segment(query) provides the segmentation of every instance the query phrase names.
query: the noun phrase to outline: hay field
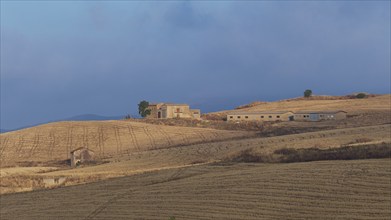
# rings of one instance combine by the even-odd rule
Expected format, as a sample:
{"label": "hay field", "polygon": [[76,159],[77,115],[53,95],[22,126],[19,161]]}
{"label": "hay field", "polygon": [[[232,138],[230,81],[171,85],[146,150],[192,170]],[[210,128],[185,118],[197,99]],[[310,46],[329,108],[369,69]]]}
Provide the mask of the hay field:
{"label": "hay field", "polygon": [[[16,168],[2,168],[2,173],[8,173],[8,175],[2,177],[2,184],[0,187],[0,194],[24,191],[30,191],[36,189],[50,188],[54,186],[47,187],[39,180],[50,178],[67,178],[63,184],[53,187],[75,185],[83,183],[94,182],[110,178],[116,177],[133,175],[146,172],[191,166],[197,164],[206,164],[221,161],[236,155],[242,151],[251,148],[255,152],[261,154],[272,154],[276,149],[287,148],[310,148],[315,147],[320,149],[337,148],[341,146],[384,142],[391,143],[391,125],[381,125],[379,126],[373,126],[357,128],[339,129],[324,131],[265,138],[254,138],[198,144],[138,152],[123,155],[110,163],[73,169],[44,168],[39,172],[34,172],[29,168],[20,167]],[[37,180],[32,182],[30,181],[23,181],[30,179]]]}
{"label": "hay field", "polygon": [[266,102],[247,108],[229,111],[232,112],[243,112],[250,111],[248,112],[261,111],[309,111],[313,110],[317,111],[338,110],[343,110],[353,114],[358,113],[370,111],[391,111],[391,94],[361,99],[353,99],[331,100],[315,100],[311,99],[307,100],[303,99],[295,100],[284,100],[273,102]]}
{"label": "hay field", "polygon": [[92,122],[61,122],[51,123],[17,131],[0,134],[1,145],[0,146],[0,162],[1,167],[18,165],[21,166],[36,166],[40,163],[51,161],[59,161],[68,159],[70,151],[79,147],[87,147],[95,152],[99,159],[114,158],[118,156],[135,152],[166,148],[170,147],[222,140],[226,140],[250,136],[254,133],[247,132],[240,132],[226,131],[211,129],[191,128],[170,126],[156,125],[136,122],[122,121],[94,121]]}
{"label": "hay field", "polygon": [[250,148],[257,152],[267,154],[273,153],[275,150],[283,148],[310,148],[315,147],[321,149],[336,148],[347,145],[352,145],[358,140],[364,140],[367,142],[361,144],[386,142],[391,143],[391,125],[382,125],[380,126],[373,126],[357,128],[339,129],[324,131],[265,138],[253,138],[191,145],[164,149],[160,149],[143,152],[138,152],[128,155],[123,155],[119,162],[105,164],[77,169],[53,171],[42,175],[71,176],[106,175],[112,176],[121,175],[127,175],[147,171],[164,169],[207,163],[217,162],[246,149]]}
{"label": "hay field", "polygon": [[391,190],[390,186],[391,176],[391,159],[377,159],[373,160],[331,161],[284,164],[257,164],[207,165],[158,171],[103,181],[95,183],[43,191],[5,195],[0,196],[1,202],[0,213],[2,220],[15,219],[168,219],[172,217],[179,219],[337,219],[388,219],[391,215]]}
{"label": "hay field", "polygon": [[228,113],[239,112],[256,112],[291,111],[295,112],[300,111],[327,111],[342,110],[347,112],[349,117],[354,117],[354,120],[342,120],[357,126],[371,125],[385,123],[391,123],[391,94],[377,96],[361,99],[339,99],[335,100],[301,99],[284,100],[272,102],[255,102],[239,109],[209,113],[204,117],[217,118],[225,118]]}

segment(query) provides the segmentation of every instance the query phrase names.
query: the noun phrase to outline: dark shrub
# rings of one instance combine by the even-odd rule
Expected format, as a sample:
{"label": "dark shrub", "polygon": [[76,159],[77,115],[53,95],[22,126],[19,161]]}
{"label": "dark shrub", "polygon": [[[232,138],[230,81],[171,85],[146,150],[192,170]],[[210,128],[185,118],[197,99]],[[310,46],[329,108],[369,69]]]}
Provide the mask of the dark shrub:
{"label": "dark shrub", "polygon": [[360,98],[365,98],[368,96],[364,93],[358,93],[356,96],[356,98],[362,99]]}

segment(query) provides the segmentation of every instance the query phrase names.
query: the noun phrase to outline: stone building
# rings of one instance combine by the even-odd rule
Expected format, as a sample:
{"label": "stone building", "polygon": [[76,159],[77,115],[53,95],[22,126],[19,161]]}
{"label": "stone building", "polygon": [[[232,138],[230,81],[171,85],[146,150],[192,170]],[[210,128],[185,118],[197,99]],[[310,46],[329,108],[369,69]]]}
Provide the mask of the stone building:
{"label": "stone building", "polygon": [[82,147],[75,149],[70,152],[71,167],[75,167],[81,164],[90,162],[94,161],[94,159],[95,153],[87,148],[83,147]]}
{"label": "stone building", "polygon": [[174,118],[187,118],[200,119],[200,114],[201,114],[199,109],[190,109],[189,105],[185,104],[163,103],[151,103],[147,108],[151,110],[151,114],[146,117],[149,118],[155,118],[159,119]]}

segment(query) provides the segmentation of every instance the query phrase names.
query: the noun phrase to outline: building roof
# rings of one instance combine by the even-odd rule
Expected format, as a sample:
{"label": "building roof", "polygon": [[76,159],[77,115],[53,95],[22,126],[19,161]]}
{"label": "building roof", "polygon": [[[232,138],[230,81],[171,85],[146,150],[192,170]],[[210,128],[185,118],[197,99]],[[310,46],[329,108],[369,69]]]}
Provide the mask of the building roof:
{"label": "building roof", "polygon": [[170,106],[190,106],[187,104],[180,103],[182,104],[174,103],[165,103],[162,102],[158,103],[149,103],[149,106],[163,105]]}
{"label": "building roof", "polygon": [[163,103],[150,103],[147,105],[152,106],[161,104],[165,104]]}
{"label": "building roof", "polygon": [[292,111],[277,111],[275,112],[236,112],[226,114],[228,115],[253,115],[268,114],[278,114],[293,113]]}
{"label": "building roof", "polygon": [[348,113],[345,111],[340,110],[336,111],[300,111],[294,113],[296,114],[335,114],[341,112]]}
{"label": "building roof", "polygon": [[170,106],[190,106],[187,104],[182,104],[168,103],[163,103],[163,105]]}
{"label": "building roof", "polygon": [[87,150],[93,152],[95,152],[85,147],[80,147],[78,148],[77,148],[71,151],[70,153],[74,153],[75,151],[82,150]]}

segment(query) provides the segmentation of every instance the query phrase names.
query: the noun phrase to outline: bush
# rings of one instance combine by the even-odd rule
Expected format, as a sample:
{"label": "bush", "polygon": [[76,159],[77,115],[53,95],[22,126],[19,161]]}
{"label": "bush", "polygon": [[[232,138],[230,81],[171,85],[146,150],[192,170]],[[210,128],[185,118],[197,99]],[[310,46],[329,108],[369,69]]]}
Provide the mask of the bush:
{"label": "bush", "polygon": [[331,160],[347,160],[360,159],[383,158],[387,158],[391,157],[391,147],[390,143],[382,143],[380,144],[372,144],[357,146],[344,146],[339,148],[325,149],[312,148],[302,149],[294,149],[290,148],[280,149],[273,152],[276,154],[282,155],[280,158],[280,162],[284,162],[288,163],[293,162],[306,162],[310,161]]}
{"label": "bush", "polygon": [[327,160],[348,160],[361,159],[384,158],[391,158],[391,143],[383,143],[377,144],[370,144],[358,146],[344,146],[337,148],[321,149],[313,147],[314,148],[304,148],[300,149],[288,148],[284,148],[275,150],[272,154],[260,154],[251,149],[247,149],[240,152],[230,157],[226,158],[225,162],[234,162],[257,163],[276,163],[274,162],[282,163],[305,162]]}
{"label": "bush", "polygon": [[364,98],[365,98],[368,96],[364,93],[358,93],[356,96],[356,98],[361,98],[359,99]]}

